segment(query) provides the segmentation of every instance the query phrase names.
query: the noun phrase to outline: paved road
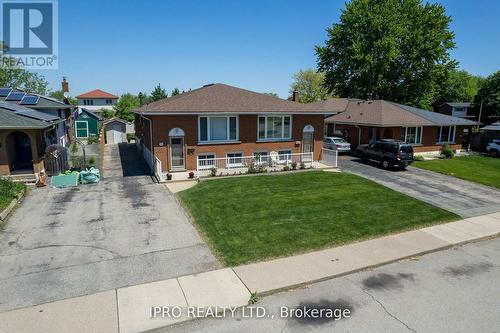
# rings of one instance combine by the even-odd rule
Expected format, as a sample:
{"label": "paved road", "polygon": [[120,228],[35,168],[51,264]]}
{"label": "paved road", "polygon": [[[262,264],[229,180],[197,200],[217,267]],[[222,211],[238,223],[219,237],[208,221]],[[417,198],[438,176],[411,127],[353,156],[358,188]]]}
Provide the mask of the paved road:
{"label": "paved road", "polygon": [[[265,307],[268,314],[276,317],[262,319],[242,318],[241,310],[236,318],[216,319],[203,319],[168,328],[159,329],[155,332],[290,332],[435,332],[497,332],[500,325],[500,258],[500,239],[497,238],[415,258],[319,283],[303,288],[266,297],[260,300],[256,305]],[[325,317],[318,319],[292,318],[280,318],[279,313],[282,306],[288,309],[306,308],[313,309],[350,309],[351,316],[337,321]]]}
{"label": "paved road", "polygon": [[465,218],[492,213],[500,211],[500,191],[486,186],[433,172],[412,167],[408,167],[405,171],[397,170],[385,170],[380,168],[379,164],[374,162],[362,163],[359,159],[348,156],[341,156],[339,159],[339,167],[343,170],[369,179],[395,190],[455,213]]}
{"label": "paved road", "polygon": [[32,190],[20,207],[9,220],[5,230],[0,233],[0,311],[126,286],[209,270],[221,267],[167,189],[154,183],[148,173],[147,167],[132,145],[121,144],[106,146],[104,180],[96,185],[88,185],[65,189],[44,188]]}

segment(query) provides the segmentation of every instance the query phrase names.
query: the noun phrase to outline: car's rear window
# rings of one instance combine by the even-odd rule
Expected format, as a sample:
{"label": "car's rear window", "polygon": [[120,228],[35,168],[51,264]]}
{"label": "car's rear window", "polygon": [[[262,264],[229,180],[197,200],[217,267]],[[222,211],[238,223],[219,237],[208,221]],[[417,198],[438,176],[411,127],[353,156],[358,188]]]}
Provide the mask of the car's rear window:
{"label": "car's rear window", "polygon": [[409,145],[408,146],[404,145],[406,146],[400,146],[400,151],[404,153],[412,153],[413,151],[413,147]]}
{"label": "car's rear window", "polygon": [[336,143],[347,143],[347,141],[343,139],[334,139],[332,140]]}

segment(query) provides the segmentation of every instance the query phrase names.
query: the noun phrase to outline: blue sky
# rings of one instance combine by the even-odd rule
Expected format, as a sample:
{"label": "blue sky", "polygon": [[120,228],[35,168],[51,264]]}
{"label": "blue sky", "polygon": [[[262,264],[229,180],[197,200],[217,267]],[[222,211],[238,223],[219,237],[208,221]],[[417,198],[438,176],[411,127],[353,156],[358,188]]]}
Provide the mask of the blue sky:
{"label": "blue sky", "polygon": [[[117,94],[128,92],[150,91],[158,82],[169,91],[175,87],[182,89],[196,88],[204,84],[215,82],[225,83],[260,92],[276,92],[283,98],[287,97],[293,74],[300,69],[315,67],[316,61],[314,46],[323,43],[326,37],[325,29],[338,20],[345,1],[309,0],[298,1],[292,0],[242,1],[235,0],[175,1],[88,0],[82,1],[59,0],[59,69],[40,71],[49,81],[51,90],[60,89],[61,76],[67,76],[72,96],[98,88]],[[474,74],[487,75],[500,69],[500,25],[497,20],[500,13],[500,0],[464,1],[441,1],[453,19],[452,28],[455,32],[457,48],[451,53],[460,63],[460,67]]]}

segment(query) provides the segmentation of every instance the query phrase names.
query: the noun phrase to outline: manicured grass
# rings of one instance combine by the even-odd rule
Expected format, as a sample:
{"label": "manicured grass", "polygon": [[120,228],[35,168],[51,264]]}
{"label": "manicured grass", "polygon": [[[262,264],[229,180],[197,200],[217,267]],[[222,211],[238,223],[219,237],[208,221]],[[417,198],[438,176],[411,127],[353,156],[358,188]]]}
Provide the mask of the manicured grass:
{"label": "manicured grass", "polygon": [[17,198],[21,193],[25,191],[26,185],[22,183],[16,183],[6,179],[0,177],[0,212],[8,206],[14,198]]}
{"label": "manicured grass", "polygon": [[318,171],[281,175],[231,178],[216,180],[204,181],[192,188],[179,193],[179,195],[204,233],[227,265],[234,265],[326,247],[430,224],[458,219],[459,217],[454,214],[409,197],[357,176],[349,174]]}
{"label": "manicured grass", "polygon": [[456,177],[462,179],[471,181],[498,188],[500,188],[500,158],[495,158],[484,156],[463,156],[450,159],[440,159],[425,161],[415,162],[413,166],[420,168]]}

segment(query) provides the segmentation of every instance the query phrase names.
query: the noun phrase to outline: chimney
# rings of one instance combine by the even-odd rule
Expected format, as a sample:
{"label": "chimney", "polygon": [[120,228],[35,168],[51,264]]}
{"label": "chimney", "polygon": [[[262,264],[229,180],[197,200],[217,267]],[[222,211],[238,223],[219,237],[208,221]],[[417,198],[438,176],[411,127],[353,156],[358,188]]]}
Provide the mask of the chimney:
{"label": "chimney", "polygon": [[69,91],[69,85],[66,79],[66,77],[63,77],[62,84],[61,82],[62,86],[62,92],[64,93],[68,93]]}
{"label": "chimney", "polygon": [[294,90],[292,94],[292,101],[297,102],[299,102],[299,94],[297,90]]}

